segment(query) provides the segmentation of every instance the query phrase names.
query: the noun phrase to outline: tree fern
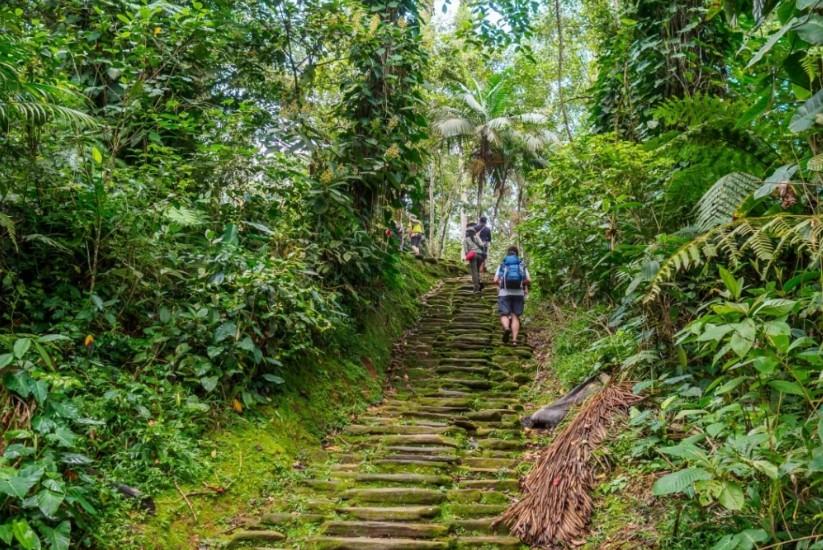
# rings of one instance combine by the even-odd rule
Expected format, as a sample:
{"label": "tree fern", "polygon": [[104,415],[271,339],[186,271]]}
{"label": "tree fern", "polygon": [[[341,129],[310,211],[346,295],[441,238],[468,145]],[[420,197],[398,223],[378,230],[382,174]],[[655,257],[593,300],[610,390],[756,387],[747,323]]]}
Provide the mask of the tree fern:
{"label": "tree fern", "polygon": [[701,198],[697,205],[697,226],[703,231],[707,231],[719,225],[730,222],[742,201],[760,186],[761,180],[752,175],[740,172],[733,172],[719,179]]}

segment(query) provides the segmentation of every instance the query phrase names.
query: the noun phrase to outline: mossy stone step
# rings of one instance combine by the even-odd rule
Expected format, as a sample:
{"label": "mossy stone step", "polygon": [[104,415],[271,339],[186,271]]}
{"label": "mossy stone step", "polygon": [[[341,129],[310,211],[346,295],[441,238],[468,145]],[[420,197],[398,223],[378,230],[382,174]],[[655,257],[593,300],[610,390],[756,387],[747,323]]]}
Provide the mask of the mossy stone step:
{"label": "mossy stone step", "polygon": [[439,380],[441,387],[448,386],[460,386],[478,390],[484,390],[491,389],[492,383],[486,380],[482,380],[462,378],[459,379],[455,378],[444,378]]}
{"label": "mossy stone step", "polygon": [[452,439],[439,435],[418,434],[418,435],[411,434],[409,435],[394,435],[379,437],[372,436],[369,439],[374,442],[382,443],[386,445],[432,445],[453,447],[455,448],[460,446],[458,442]]}
{"label": "mossy stone step", "polygon": [[484,489],[452,489],[447,492],[449,501],[457,503],[471,503],[494,504],[502,504],[507,503],[509,499],[506,494]]}
{"label": "mossy stone step", "polygon": [[506,468],[513,467],[517,464],[516,460],[508,458],[469,457],[465,457],[462,461],[463,465],[473,467],[494,469],[495,468]]}
{"label": "mossy stone step", "polygon": [[484,518],[458,519],[450,521],[450,530],[454,532],[464,532],[495,533],[508,533],[507,527],[500,525],[495,525],[496,516],[489,516]]}
{"label": "mossy stone step", "polygon": [[387,434],[395,435],[400,434],[442,434],[454,430],[454,427],[446,426],[442,427],[413,425],[406,425],[398,424],[396,425],[376,425],[372,426],[366,425],[351,425],[346,427],[343,433],[351,435],[364,435]]}
{"label": "mossy stone step", "polygon": [[259,521],[260,525],[276,526],[289,525],[297,522],[306,523],[319,523],[326,519],[326,515],[312,513],[284,512],[282,513],[269,513],[262,515]]}
{"label": "mossy stone step", "polygon": [[369,488],[367,489],[351,489],[346,491],[341,494],[342,499],[355,502],[372,503],[403,504],[439,504],[445,500],[446,493],[432,489],[414,488]]}
{"label": "mossy stone step", "polygon": [[384,537],[418,539],[427,539],[440,537],[447,534],[449,526],[435,523],[414,523],[371,521],[335,521],[327,521],[322,528],[325,535],[348,537],[366,537],[373,538]]}
{"label": "mossy stone step", "polygon": [[433,518],[439,514],[440,510],[438,506],[409,506],[407,507],[342,507],[337,509],[338,513],[364,520],[377,521],[412,521]]}
{"label": "mossy stone step", "polygon": [[508,409],[486,409],[482,410],[468,412],[463,415],[465,418],[473,421],[500,421],[504,415],[511,414],[512,411]]}
{"label": "mossy stone step", "polygon": [[526,547],[516,538],[507,536],[473,536],[471,537],[461,537],[456,539],[454,548],[461,550],[476,550],[479,548],[487,548],[505,550],[514,550]]}
{"label": "mossy stone step", "polygon": [[507,508],[507,504],[488,504],[466,503],[454,503],[449,505],[449,510],[454,516],[462,518],[476,518],[482,516],[495,516],[504,512]]}
{"label": "mossy stone step", "polygon": [[451,477],[440,475],[433,475],[406,473],[370,473],[348,472],[334,472],[331,476],[341,478],[350,479],[359,482],[374,482],[404,484],[435,485],[450,485],[452,481]]}
{"label": "mossy stone step", "polygon": [[430,462],[444,462],[452,464],[457,463],[460,459],[460,457],[456,455],[434,454],[430,455],[413,453],[404,453],[402,454],[397,454],[386,456],[386,460],[410,460]]}
{"label": "mossy stone step", "polygon": [[481,480],[462,480],[459,484],[459,488],[476,489],[488,489],[498,491],[519,491],[519,480],[515,479],[483,479]]}
{"label": "mossy stone step", "polygon": [[271,530],[243,530],[234,533],[226,544],[226,548],[235,548],[242,544],[253,542],[276,542],[286,540],[286,535],[277,531]]}
{"label": "mossy stone step", "polygon": [[451,453],[454,449],[450,447],[438,446],[422,446],[418,447],[412,446],[388,446],[385,450],[403,454],[412,453],[430,455],[440,453]]}
{"label": "mossy stone step", "polygon": [[413,539],[359,538],[327,537],[320,537],[313,539],[309,539],[310,547],[319,550],[444,550],[450,547],[448,542]]}

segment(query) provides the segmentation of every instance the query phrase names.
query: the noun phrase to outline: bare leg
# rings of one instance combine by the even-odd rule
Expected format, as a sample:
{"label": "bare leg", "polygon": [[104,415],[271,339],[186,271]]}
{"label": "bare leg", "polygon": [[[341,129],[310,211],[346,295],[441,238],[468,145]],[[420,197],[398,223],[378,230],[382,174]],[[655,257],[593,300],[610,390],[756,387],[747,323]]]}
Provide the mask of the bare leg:
{"label": "bare leg", "polygon": [[500,317],[500,321],[503,329],[505,330],[509,330],[510,328],[510,317],[506,315],[504,315]]}
{"label": "bare leg", "polygon": [[518,339],[518,334],[520,326],[520,321],[518,315],[512,315],[511,318],[512,342],[517,343]]}

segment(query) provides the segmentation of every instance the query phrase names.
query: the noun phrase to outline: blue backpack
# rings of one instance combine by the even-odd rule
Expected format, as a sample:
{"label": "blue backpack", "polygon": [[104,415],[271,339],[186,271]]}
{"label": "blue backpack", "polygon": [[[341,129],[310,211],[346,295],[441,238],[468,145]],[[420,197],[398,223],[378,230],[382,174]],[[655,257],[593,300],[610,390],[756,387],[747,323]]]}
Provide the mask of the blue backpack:
{"label": "blue backpack", "polygon": [[505,257],[501,265],[502,270],[501,287],[507,289],[518,289],[522,288],[524,277],[525,279],[523,263],[518,256],[510,255]]}

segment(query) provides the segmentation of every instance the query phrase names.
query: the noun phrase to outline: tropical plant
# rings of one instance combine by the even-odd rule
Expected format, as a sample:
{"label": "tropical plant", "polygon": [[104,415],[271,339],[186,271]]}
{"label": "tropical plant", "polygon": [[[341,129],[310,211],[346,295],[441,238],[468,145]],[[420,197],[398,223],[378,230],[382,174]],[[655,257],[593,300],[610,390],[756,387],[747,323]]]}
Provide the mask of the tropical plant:
{"label": "tropical plant", "polygon": [[534,162],[535,155],[545,151],[548,146],[557,142],[556,136],[545,127],[546,116],[538,112],[513,113],[511,109],[513,97],[511,80],[509,74],[496,74],[483,84],[473,80],[470,85],[460,84],[459,106],[445,108],[438,115],[436,127],[440,135],[447,139],[467,140],[470,160],[467,168],[476,186],[478,216],[482,214],[482,196],[487,183],[491,181],[493,192],[497,195],[499,204],[512,173],[518,171],[518,161]]}

